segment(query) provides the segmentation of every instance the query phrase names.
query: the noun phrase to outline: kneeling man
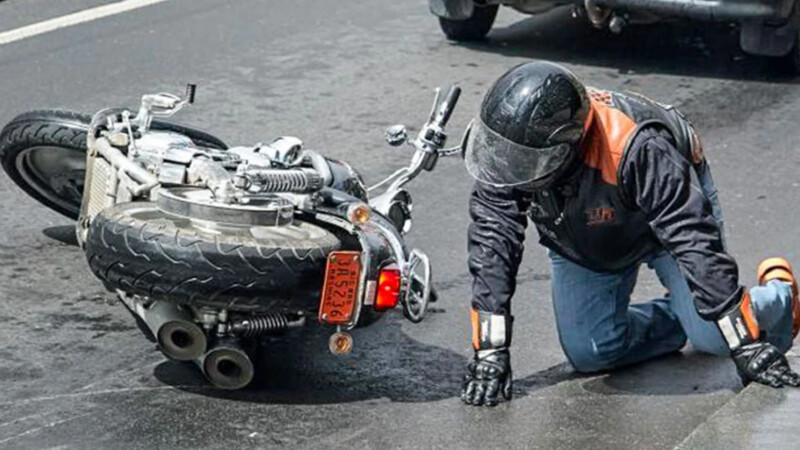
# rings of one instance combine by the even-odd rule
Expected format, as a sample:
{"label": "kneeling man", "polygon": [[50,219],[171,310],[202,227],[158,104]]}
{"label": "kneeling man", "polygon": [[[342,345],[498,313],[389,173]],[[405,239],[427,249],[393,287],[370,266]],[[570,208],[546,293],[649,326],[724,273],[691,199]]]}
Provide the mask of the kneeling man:
{"label": "kneeling man", "polygon": [[[472,318],[474,358],[468,365],[461,398],[470,405],[495,405],[501,395],[510,400],[512,378],[509,347],[512,334],[511,306],[528,218],[536,225],[541,243],[548,248],[552,271],[552,292],[560,342],[569,361],[580,372],[601,371],[639,362],[682,349],[688,339],[698,351],[731,356],[744,383],[754,381],[772,386],[800,386],[800,376],[791,370],[784,355],[800,327],[796,283],[789,263],[779,258],[768,259],[759,266],[759,286],[749,288],[739,285],[737,264],[725,249],[719,201],[700,141],[691,124],[675,109],[640,96],[585,87],[568,69],[552,63],[538,61],[516,66],[495,82],[483,100],[479,117],[471,124],[464,154],[468,171],[477,181],[470,197],[469,268],[473,277]],[[669,293],[646,303],[629,304],[639,268],[644,263],[653,269]]]}

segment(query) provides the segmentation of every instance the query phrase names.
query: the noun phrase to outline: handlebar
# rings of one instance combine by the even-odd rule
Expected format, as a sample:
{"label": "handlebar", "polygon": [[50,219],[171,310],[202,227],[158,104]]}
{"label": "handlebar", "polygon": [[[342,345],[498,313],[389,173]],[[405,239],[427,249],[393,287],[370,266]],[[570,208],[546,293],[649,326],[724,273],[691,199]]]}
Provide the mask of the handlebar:
{"label": "handlebar", "polygon": [[450,117],[455,108],[461,93],[461,88],[457,86],[451,86],[441,104],[439,111],[439,126],[444,127],[449,120]]}
{"label": "handlebar", "polygon": [[186,92],[184,97],[187,103],[190,104],[194,104],[195,100],[197,85],[192,83],[188,83],[186,87]]}

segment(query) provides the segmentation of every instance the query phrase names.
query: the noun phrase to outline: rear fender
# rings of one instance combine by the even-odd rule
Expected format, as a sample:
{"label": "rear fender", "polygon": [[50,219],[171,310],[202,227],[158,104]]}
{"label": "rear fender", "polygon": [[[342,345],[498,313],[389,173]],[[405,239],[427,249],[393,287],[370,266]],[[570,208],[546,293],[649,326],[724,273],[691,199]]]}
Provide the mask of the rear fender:
{"label": "rear fender", "polygon": [[474,0],[429,0],[430,11],[435,15],[439,17],[451,20],[466,20],[472,17],[474,9]]}

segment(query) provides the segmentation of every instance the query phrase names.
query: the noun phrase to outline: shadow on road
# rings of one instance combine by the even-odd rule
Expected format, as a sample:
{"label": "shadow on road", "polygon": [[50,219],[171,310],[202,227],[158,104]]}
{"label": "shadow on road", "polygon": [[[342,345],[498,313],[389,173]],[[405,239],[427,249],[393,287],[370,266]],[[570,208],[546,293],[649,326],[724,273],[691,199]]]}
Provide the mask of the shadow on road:
{"label": "shadow on road", "polygon": [[739,49],[738,29],[726,24],[680,22],[669,22],[647,25],[631,25],[619,35],[594,29],[582,19],[573,19],[568,9],[560,8],[545,14],[524,19],[507,27],[494,29],[486,41],[478,43],[458,44],[474,50],[516,57],[542,59],[616,69],[620,74],[639,73],[654,73],[691,76],[796,83],[798,78],[789,76],[774,60],[744,54]]}
{"label": "shadow on road", "polygon": [[[431,402],[457,397],[460,392],[463,373],[467,358],[453,351],[422,343],[406,335],[400,328],[401,319],[392,317],[374,328],[354,331],[355,347],[351,355],[344,357],[331,356],[327,350],[328,332],[316,328],[305,330],[297,335],[269,343],[260,349],[256,380],[249,388],[239,391],[227,391],[214,388],[207,384],[194,364],[165,361],[155,368],[155,377],[165,383],[195,394],[236,401],[269,404],[337,404],[382,399],[398,402]],[[601,395],[694,395],[741,387],[734,371],[725,366],[729,363],[726,359],[689,353],[672,355],[640,365],[601,374],[579,374],[566,362],[514,381],[514,396],[520,398],[564,382],[579,381],[583,391]]]}
{"label": "shadow on road", "polygon": [[514,381],[514,396],[519,397],[530,395],[537,391],[563,382],[577,381],[583,391],[594,394],[607,395],[676,396],[707,394],[723,390],[741,390],[741,383],[730,361],[726,358],[700,354],[690,351],[671,354],[651,361],[606,372],[587,374],[576,373],[569,363],[563,363]]}
{"label": "shadow on road", "polygon": [[673,353],[673,354],[645,363],[610,372],[604,376],[590,379],[581,384],[584,391],[607,395],[660,395],[669,396],[705,394],[722,390],[741,390],[741,383],[729,358],[708,355],[691,352]]}
{"label": "shadow on road", "polygon": [[[290,336],[270,342],[260,348],[258,357],[257,378],[251,387],[243,391],[226,391],[205,388],[198,390],[199,394],[241,401],[275,404],[321,404],[344,403],[383,398],[401,402],[424,402],[440,400],[458,395],[462,371],[467,361],[464,356],[453,351],[420,342],[410,337],[401,329],[402,319],[395,314],[367,328],[353,331],[354,349],[350,355],[338,358],[328,352],[328,339],[332,330],[310,327]],[[187,390],[195,390],[185,385],[205,385],[199,370],[191,364],[165,362],[155,368],[155,376],[163,382]]]}

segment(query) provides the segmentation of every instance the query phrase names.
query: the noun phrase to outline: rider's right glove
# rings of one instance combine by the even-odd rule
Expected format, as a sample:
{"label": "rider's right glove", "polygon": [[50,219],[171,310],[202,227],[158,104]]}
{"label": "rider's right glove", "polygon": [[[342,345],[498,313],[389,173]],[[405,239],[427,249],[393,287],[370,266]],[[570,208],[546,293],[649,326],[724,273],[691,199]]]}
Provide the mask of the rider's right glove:
{"label": "rider's right glove", "polygon": [[791,370],[786,358],[778,348],[768,342],[760,340],[760,332],[756,318],[751,305],[750,294],[744,289],[741,300],[734,308],[723,315],[717,322],[719,328],[731,349],[731,355],[744,385],[754,381],[772,387],[794,386],[800,388],[800,375]]}
{"label": "rider's right glove", "polygon": [[467,366],[467,372],[464,379],[461,398],[467,404],[477,406],[495,406],[498,402],[501,394],[505,400],[510,400],[512,395],[512,374],[509,348],[511,341],[512,317],[488,313],[473,309],[471,316],[472,323],[473,345],[475,352],[474,358]]}

